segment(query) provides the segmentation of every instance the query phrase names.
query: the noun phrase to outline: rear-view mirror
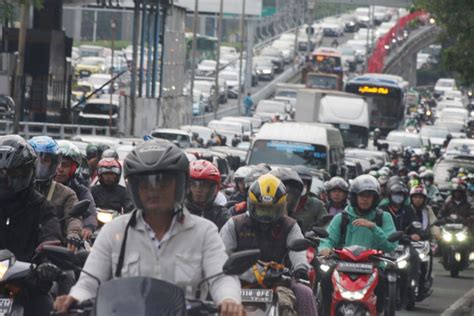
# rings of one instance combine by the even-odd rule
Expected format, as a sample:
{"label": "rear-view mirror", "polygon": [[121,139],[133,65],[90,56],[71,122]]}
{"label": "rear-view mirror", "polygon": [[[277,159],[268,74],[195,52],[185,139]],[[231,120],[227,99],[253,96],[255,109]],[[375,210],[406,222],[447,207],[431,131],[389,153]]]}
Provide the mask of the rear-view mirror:
{"label": "rear-view mirror", "polygon": [[325,226],[331,222],[334,216],[327,214],[329,215],[324,215],[320,220],[319,224],[321,225],[319,226]]}
{"label": "rear-view mirror", "polygon": [[90,214],[90,212],[88,212],[88,209],[90,205],[91,201],[89,200],[82,200],[73,205],[69,213],[69,216],[72,217],[77,218],[82,217],[84,218],[89,216]]}
{"label": "rear-view mirror", "polygon": [[42,253],[56,265],[62,269],[73,269],[76,265],[77,262],[75,254],[66,248],[64,247],[55,246],[49,245],[45,245],[42,249]]}
{"label": "rear-view mirror", "polygon": [[317,236],[321,238],[325,238],[329,237],[329,233],[326,230],[326,229],[319,227],[313,227],[312,230],[316,235]]}
{"label": "rear-view mirror", "polygon": [[250,249],[252,250],[247,250],[236,252],[231,254],[225,263],[223,269],[224,274],[229,275],[239,275],[245,272],[257,262],[260,257],[261,253],[260,249]]}
{"label": "rear-view mirror", "polygon": [[307,250],[311,245],[311,242],[305,239],[294,239],[296,240],[292,240],[288,245],[288,249],[291,251],[298,252]]}
{"label": "rear-view mirror", "polygon": [[402,231],[397,231],[393,233],[386,239],[390,242],[395,242],[401,239],[405,233]]}

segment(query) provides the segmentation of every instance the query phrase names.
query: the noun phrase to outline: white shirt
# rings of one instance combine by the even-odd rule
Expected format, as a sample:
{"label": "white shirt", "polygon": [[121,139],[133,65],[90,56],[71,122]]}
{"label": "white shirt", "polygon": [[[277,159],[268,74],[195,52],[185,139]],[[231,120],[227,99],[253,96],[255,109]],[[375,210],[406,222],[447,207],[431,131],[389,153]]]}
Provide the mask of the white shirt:
{"label": "white shirt", "polygon": [[161,241],[157,238],[155,233],[153,229],[149,225],[146,221],[144,221],[145,227],[147,231],[150,238],[154,244],[155,245],[155,249],[158,255],[160,255],[161,249],[161,244],[167,241],[170,237],[170,233],[173,229],[176,222],[176,216],[174,216],[171,224],[168,230],[163,237]]}

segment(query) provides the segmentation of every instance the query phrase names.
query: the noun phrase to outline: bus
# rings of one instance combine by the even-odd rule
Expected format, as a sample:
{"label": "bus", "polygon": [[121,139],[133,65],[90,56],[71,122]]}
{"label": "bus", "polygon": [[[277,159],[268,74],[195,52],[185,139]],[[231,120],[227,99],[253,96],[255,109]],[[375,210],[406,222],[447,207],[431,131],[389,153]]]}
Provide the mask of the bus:
{"label": "bus", "polygon": [[398,76],[381,74],[365,74],[356,77],[347,82],[345,86],[345,91],[365,97],[369,105],[370,127],[372,130],[376,128],[380,129],[382,133],[386,134],[391,130],[397,129],[400,122],[404,115],[406,99],[405,95],[408,89],[408,83]]}
{"label": "bus", "polygon": [[[197,34],[196,37],[196,52],[197,50],[196,58],[197,62],[204,59],[215,59],[216,55],[217,45],[217,38],[214,37],[204,36]],[[186,47],[186,57],[189,62],[192,60],[192,51],[193,33],[185,33]]]}
{"label": "bus", "polygon": [[[307,85],[308,88],[316,88],[334,90],[342,90],[343,82],[342,54],[338,50],[327,47],[321,47],[313,51],[310,62],[305,67],[303,71],[303,83]],[[327,81],[327,83],[323,83],[323,81]],[[334,82],[335,78],[337,82]]]}

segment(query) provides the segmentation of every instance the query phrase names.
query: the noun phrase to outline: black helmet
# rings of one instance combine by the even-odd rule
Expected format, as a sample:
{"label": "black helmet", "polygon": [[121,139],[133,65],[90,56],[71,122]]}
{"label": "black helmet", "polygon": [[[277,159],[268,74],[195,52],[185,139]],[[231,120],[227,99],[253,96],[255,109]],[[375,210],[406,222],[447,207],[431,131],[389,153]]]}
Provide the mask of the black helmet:
{"label": "black helmet", "polygon": [[119,159],[119,156],[116,150],[111,148],[106,150],[102,153],[102,158],[113,158],[117,160]]}
{"label": "black helmet", "polygon": [[295,171],[299,176],[303,182],[307,187],[307,191],[306,194],[309,194],[312,184],[313,180],[313,174],[312,174],[310,169],[307,167],[303,165],[296,165],[291,168],[291,170]]}
{"label": "black helmet", "polygon": [[350,200],[352,207],[357,207],[357,195],[366,192],[370,192],[374,194],[375,198],[372,204],[371,209],[375,207],[379,203],[380,191],[380,186],[378,180],[374,177],[370,175],[362,175],[355,178],[352,183],[350,189]]}
{"label": "black helmet", "polygon": [[399,181],[398,182],[392,183],[389,185],[387,185],[387,191],[389,195],[395,194],[397,193],[402,194],[406,196],[409,192],[408,188],[403,182]]}
{"label": "black helmet", "polygon": [[29,187],[32,183],[34,178],[36,155],[33,149],[23,138],[18,135],[9,135],[5,136],[0,136],[0,199],[4,199],[22,191]]}
{"label": "black helmet", "polygon": [[285,186],[287,193],[287,208],[289,215],[295,211],[301,197],[305,195],[306,193],[304,184],[299,176],[295,171],[284,168],[280,168],[270,172],[270,174],[278,178]]}
{"label": "black helmet", "polygon": [[86,157],[88,160],[94,158],[98,157],[98,149],[96,145],[94,144],[88,144],[86,148]]}
{"label": "black helmet", "polygon": [[103,153],[107,150],[111,148],[109,145],[105,144],[99,144],[97,147],[97,154],[98,160],[102,159],[103,157]]}
{"label": "black helmet", "polygon": [[155,190],[176,182],[175,199],[175,211],[181,210],[184,200],[188,181],[189,165],[189,161],[185,153],[169,141],[165,141],[157,139],[153,139],[137,146],[128,154],[123,163],[123,171],[129,193],[136,207],[142,209],[144,205],[139,194],[139,188],[141,184],[155,189]]}
{"label": "black helmet", "polygon": [[254,182],[261,176],[266,174],[271,171],[265,164],[262,164],[254,166],[249,166],[253,169],[245,176],[244,181],[244,187],[246,191],[249,189],[253,182]]}
{"label": "black helmet", "polygon": [[349,185],[343,178],[339,177],[333,177],[328,181],[326,182],[325,187],[326,192],[328,193],[332,190],[337,188],[347,193],[349,192]]}

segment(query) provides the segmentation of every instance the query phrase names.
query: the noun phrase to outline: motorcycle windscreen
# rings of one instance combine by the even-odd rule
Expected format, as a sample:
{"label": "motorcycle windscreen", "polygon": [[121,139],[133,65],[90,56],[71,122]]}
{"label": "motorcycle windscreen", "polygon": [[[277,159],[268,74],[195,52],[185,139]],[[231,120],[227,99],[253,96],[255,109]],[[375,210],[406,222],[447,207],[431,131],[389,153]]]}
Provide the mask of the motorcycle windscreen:
{"label": "motorcycle windscreen", "polygon": [[152,278],[142,277],[133,277],[113,280],[104,283],[99,287],[96,304],[96,315],[121,316],[126,316],[177,315],[186,315],[186,303],[184,293],[181,289],[170,283]]}

